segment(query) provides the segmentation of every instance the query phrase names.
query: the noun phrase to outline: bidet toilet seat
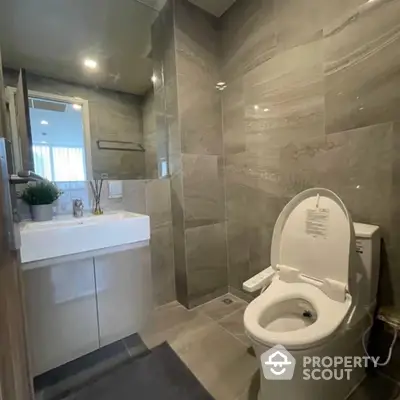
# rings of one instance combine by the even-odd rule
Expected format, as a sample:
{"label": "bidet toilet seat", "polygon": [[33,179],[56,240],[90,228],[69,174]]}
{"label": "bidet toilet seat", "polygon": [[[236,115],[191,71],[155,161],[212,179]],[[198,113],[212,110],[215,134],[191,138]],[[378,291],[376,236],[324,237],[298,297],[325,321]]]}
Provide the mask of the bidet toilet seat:
{"label": "bidet toilet seat", "polygon": [[271,266],[278,271],[286,282],[306,282],[319,286],[322,291],[335,300],[345,301],[349,279],[349,267],[351,260],[355,253],[355,236],[353,224],[350,215],[340,198],[330,190],[321,188],[315,188],[306,190],[295,196],[284,208],[280,214],[275,225],[271,245]]}
{"label": "bidet toilet seat", "polygon": [[[271,249],[271,267],[275,269],[276,275],[269,287],[247,307],[244,317],[245,328],[250,337],[263,344],[273,346],[279,344],[289,348],[304,348],[311,347],[332,335],[342,323],[350,308],[352,299],[348,289],[349,275],[349,267],[355,254],[355,234],[350,215],[340,198],[330,190],[321,188],[304,190],[288,203],[280,214],[274,228]],[[317,315],[315,320],[302,320],[299,307],[294,314],[292,307],[297,302],[302,301],[311,305]],[[275,318],[276,324],[268,328],[268,318]],[[286,313],[284,317],[279,317],[279,309]]]}
{"label": "bidet toilet seat", "polygon": [[[282,345],[288,349],[308,348],[319,343],[333,334],[339,328],[349,311],[351,304],[351,296],[347,295],[344,302],[335,301],[330,298],[317,287],[307,283],[287,283],[276,277],[267,290],[250,303],[245,312],[244,317],[244,323],[247,334],[256,341],[271,346],[278,344]],[[269,330],[262,326],[262,320],[268,320],[269,314],[274,315],[279,315],[279,307],[282,302],[291,301],[302,300],[311,304],[315,311],[317,320],[310,325],[299,329],[294,330],[282,331]]]}

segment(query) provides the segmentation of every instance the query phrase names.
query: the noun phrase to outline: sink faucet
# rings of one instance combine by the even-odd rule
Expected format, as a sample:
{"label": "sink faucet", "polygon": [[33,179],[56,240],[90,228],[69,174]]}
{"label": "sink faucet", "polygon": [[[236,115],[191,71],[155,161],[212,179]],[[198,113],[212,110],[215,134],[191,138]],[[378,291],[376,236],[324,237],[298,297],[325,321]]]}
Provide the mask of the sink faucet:
{"label": "sink faucet", "polygon": [[83,217],[83,211],[84,205],[82,199],[74,199],[73,202],[73,215],[75,218],[79,218]]}

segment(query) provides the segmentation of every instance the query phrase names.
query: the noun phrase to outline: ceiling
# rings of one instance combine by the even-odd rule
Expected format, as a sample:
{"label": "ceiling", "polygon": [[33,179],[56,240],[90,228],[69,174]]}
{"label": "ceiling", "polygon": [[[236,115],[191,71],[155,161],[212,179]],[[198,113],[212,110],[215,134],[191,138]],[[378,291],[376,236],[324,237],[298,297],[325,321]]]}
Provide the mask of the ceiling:
{"label": "ceiling", "polygon": [[232,6],[235,1],[236,0],[188,0],[192,3],[203,9],[208,12],[218,17],[219,17]]}
{"label": "ceiling", "polygon": [[[5,66],[17,69],[23,67],[30,71],[46,76],[76,83],[82,83],[130,93],[142,94],[151,86],[152,62],[148,56],[151,46],[151,26],[158,14],[156,10],[134,0],[67,0],[63,1],[45,0],[0,0],[0,45]],[[83,67],[83,61],[86,57],[98,61],[97,71],[91,71]]]}
{"label": "ceiling", "polygon": [[[188,0],[192,3],[213,15],[220,17],[225,11],[231,7],[236,0]],[[157,10],[161,10],[165,4],[167,0],[136,0],[143,3]]]}
{"label": "ceiling", "polygon": [[[108,89],[137,94],[143,94],[151,87],[152,61],[148,56],[151,49],[151,26],[166,0],[65,0],[61,1],[49,0],[0,0],[0,44],[4,65],[14,69],[25,68],[29,71],[45,76],[70,82],[97,86]],[[233,4],[235,0],[188,0],[214,15],[219,16]],[[89,70],[83,66],[83,61],[86,57],[98,61],[98,68],[94,71]]]}

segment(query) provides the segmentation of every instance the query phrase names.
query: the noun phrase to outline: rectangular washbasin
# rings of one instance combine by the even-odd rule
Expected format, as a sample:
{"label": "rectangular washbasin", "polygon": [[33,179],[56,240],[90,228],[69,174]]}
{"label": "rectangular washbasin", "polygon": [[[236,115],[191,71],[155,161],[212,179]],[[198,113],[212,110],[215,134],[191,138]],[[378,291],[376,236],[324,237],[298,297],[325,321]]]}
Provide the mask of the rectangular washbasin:
{"label": "rectangular washbasin", "polygon": [[21,262],[24,263],[102,249],[144,241],[150,239],[150,223],[149,216],[122,211],[120,212],[112,212],[98,216],[88,216],[80,218],[62,216],[46,222],[24,222],[20,224],[21,244]]}

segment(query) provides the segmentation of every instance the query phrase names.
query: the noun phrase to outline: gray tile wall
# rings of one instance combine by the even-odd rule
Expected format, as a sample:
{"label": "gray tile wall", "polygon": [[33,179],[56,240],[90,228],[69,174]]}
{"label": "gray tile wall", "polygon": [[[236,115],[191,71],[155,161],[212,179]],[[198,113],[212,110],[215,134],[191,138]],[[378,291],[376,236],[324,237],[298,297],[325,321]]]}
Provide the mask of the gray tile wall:
{"label": "gray tile wall", "polygon": [[154,297],[156,305],[162,305],[170,302],[176,299],[175,286],[175,278],[173,244],[171,203],[170,184],[169,178],[160,180],[133,180],[123,181],[123,197],[120,199],[108,199],[108,187],[105,181],[102,193],[102,205],[105,211],[110,210],[123,210],[145,214],[150,216],[151,232],[151,238],[150,242],[152,266],[153,285]]}
{"label": "gray tile wall", "polygon": [[157,179],[159,174],[158,172],[157,141],[157,133],[156,118],[154,100],[154,91],[150,90],[145,94],[142,106],[143,126],[143,132],[144,146],[146,150],[145,155],[145,175],[147,179]]}
{"label": "gray tile wall", "polygon": [[220,42],[218,26],[218,20],[185,0],[174,0],[167,3],[153,27],[153,54],[163,72],[160,88],[156,89],[155,96],[165,101],[166,123],[169,135],[169,155],[171,178],[171,194],[177,294],[179,301],[188,307],[192,307],[227,291],[226,231],[225,220],[225,200],[223,170],[223,153],[221,99],[214,86],[220,80]]}
{"label": "gray tile wall", "polygon": [[239,291],[243,281],[269,265],[271,236],[275,221],[286,202],[303,189],[314,186],[324,186],[337,192],[349,209],[355,221],[376,224],[382,228],[384,250],[382,260],[383,289],[380,298],[382,302],[400,304],[400,250],[397,245],[400,233],[398,195],[400,191],[398,147],[399,137],[398,113],[400,98],[400,34],[400,0],[352,1],[288,0],[238,0],[220,20],[222,44],[221,73],[228,86],[222,94],[224,162],[227,222],[229,286]]}
{"label": "gray tile wall", "polygon": [[[72,97],[79,97],[89,101],[92,164],[94,176],[99,176],[103,173],[107,173],[110,179],[145,179],[145,153],[110,150],[98,150],[96,140],[117,140],[134,142],[143,144],[143,136],[141,96],[81,86],[43,77],[33,74],[27,74],[28,89],[48,93]],[[5,69],[5,84],[14,86],[18,77],[15,71]]]}

